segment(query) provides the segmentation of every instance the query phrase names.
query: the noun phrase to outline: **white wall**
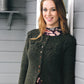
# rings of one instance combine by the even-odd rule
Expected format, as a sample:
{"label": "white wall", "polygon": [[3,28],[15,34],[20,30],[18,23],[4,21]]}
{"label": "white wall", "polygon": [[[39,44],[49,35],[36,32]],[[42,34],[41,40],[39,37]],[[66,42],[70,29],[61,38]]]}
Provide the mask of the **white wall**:
{"label": "white wall", "polygon": [[36,0],[26,0],[26,13],[27,17],[26,28],[26,32],[30,31],[31,30],[36,28],[36,3],[37,5]]}
{"label": "white wall", "polygon": [[26,26],[25,21],[25,0],[8,0],[12,2],[10,3],[11,7],[11,10],[15,10],[20,11],[20,14],[16,15],[18,14],[14,14],[14,16],[12,22],[11,30],[10,31],[7,23],[8,21],[8,14],[1,14],[0,12],[0,84],[17,84],[18,82],[19,76],[20,66],[22,55],[24,45],[25,35],[25,30]]}
{"label": "white wall", "polygon": [[84,1],[84,0],[75,0],[75,5],[74,18],[74,36],[76,37],[77,43],[76,57],[76,84],[84,84],[84,3],[83,5]]}

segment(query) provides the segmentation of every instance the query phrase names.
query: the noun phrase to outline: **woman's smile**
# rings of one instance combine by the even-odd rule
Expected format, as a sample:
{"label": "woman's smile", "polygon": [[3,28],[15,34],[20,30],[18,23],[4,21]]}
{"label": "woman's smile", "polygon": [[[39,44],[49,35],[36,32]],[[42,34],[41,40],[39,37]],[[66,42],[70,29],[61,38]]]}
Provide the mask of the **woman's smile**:
{"label": "woman's smile", "polygon": [[50,22],[53,20],[53,17],[46,17],[46,20]]}

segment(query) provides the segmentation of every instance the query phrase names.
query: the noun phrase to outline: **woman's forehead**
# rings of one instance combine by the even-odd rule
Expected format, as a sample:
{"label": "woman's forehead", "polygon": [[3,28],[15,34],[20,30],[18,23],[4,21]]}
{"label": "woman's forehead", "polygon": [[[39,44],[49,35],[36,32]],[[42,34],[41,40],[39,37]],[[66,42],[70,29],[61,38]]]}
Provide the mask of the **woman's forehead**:
{"label": "woman's forehead", "polygon": [[49,8],[56,7],[54,1],[52,0],[45,0],[43,3],[43,7]]}

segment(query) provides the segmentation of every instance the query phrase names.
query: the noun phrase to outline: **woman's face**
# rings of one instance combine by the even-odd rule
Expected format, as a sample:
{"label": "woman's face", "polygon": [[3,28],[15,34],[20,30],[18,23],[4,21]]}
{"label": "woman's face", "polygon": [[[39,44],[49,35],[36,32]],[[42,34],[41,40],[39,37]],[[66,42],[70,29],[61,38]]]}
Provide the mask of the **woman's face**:
{"label": "woman's face", "polygon": [[43,17],[46,23],[46,26],[50,28],[54,27],[58,27],[59,26],[58,21],[58,16],[55,4],[54,3],[52,0],[45,0],[43,3],[43,9],[42,14],[43,12]]}

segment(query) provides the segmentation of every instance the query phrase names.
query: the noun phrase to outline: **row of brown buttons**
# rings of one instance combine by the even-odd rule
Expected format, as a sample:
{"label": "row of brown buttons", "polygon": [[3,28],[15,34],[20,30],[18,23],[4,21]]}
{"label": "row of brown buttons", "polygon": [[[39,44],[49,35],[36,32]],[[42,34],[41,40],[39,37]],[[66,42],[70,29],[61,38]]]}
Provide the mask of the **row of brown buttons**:
{"label": "row of brown buttons", "polygon": [[[38,65],[38,69],[39,68],[42,66]],[[42,57],[43,56],[40,56],[40,60]],[[39,69],[38,72],[40,72]]]}
{"label": "row of brown buttons", "polygon": [[[40,69],[38,69],[39,74],[40,73]],[[38,65],[38,68],[40,68],[40,65]],[[40,56],[40,60],[42,57],[43,56]],[[40,47],[43,48],[43,45]],[[39,52],[42,54],[42,51]]]}
{"label": "row of brown buttons", "polygon": [[[40,72],[40,67],[42,66],[38,65],[38,69],[39,67],[38,72],[39,74]],[[45,44],[47,42],[44,41],[43,43]],[[45,47],[43,46],[42,44],[41,48]],[[42,57],[43,56],[40,56],[40,60]],[[41,84],[43,81],[44,80],[41,80]],[[39,52],[42,54],[42,51]],[[47,37],[46,40],[48,39]]]}
{"label": "row of brown buttons", "polygon": [[[39,70],[38,68],[38,73],[40,73],[40,70],[41,66],[39,64],[38,66]],[[45,47],[43,46],[42,44],[41,48]],[[42,57],[43,56],[40,56],[40,60]],[[41,84],[43,81],[44,80],[41,80]],[[40,52],[42,55],[42,50]],[[42,42],[45,43],[47,42]],[[47,41],[47,38],[46,39]]]}

